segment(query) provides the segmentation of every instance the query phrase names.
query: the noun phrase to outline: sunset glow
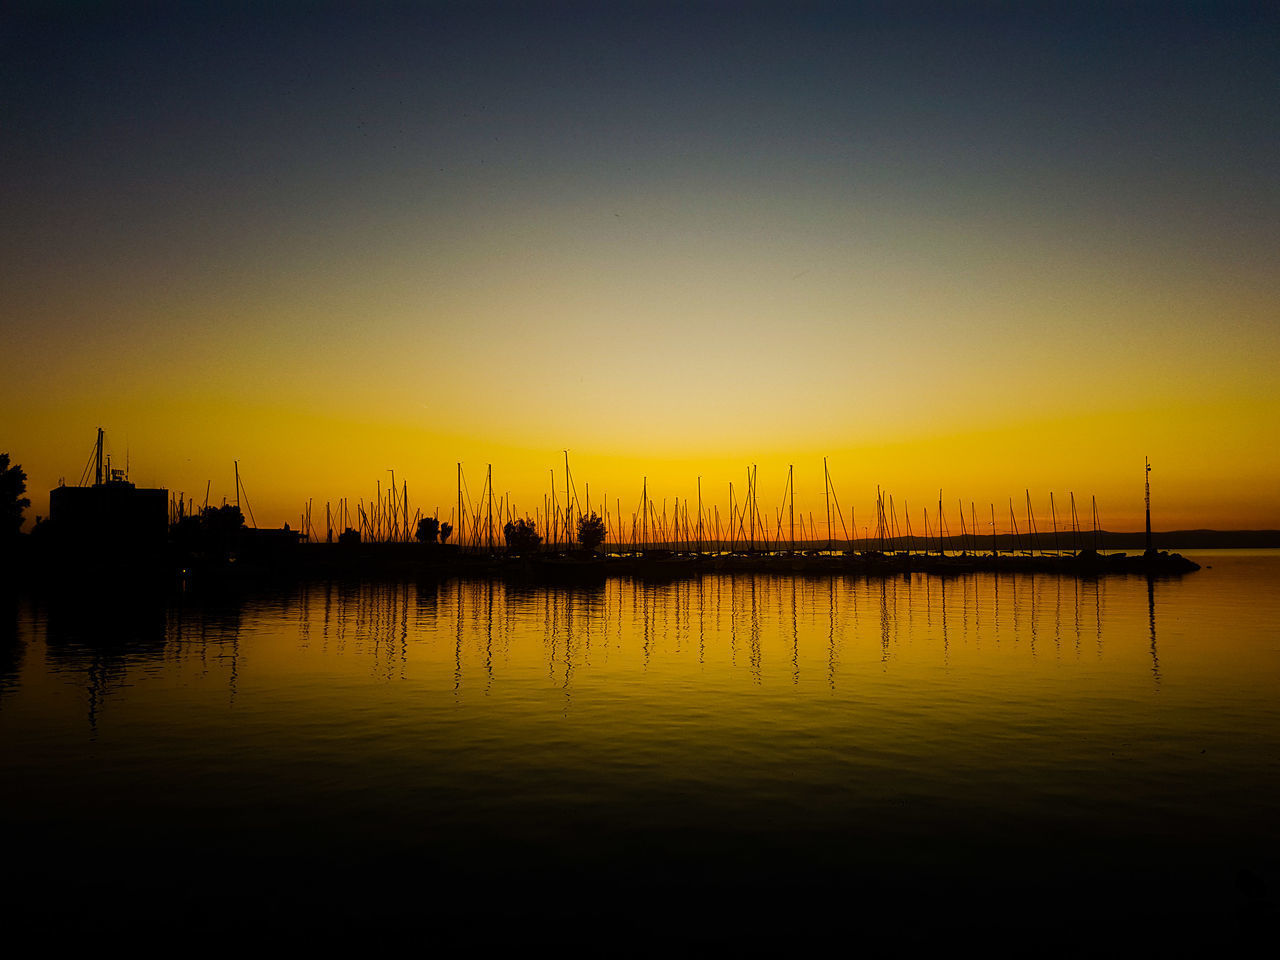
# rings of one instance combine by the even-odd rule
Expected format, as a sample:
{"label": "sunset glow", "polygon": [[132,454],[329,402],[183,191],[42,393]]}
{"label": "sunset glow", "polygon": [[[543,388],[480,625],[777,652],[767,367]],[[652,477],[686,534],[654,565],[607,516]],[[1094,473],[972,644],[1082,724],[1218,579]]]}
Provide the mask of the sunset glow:
{"label": "sunset glow", "polygon": [[870,518],[878,485],[912,506],[994,507],[1002,533],[1008,505],[1096,501],[1107,529],[1141,528],[1143,456],[1151,457],[1156,528],[1280,528],[1280,269],[1275,10],[1224,6],[943,14],[928,6],[851,15],[838,8],[635,8],[477,5],[374,16],[162,13],[113,5],[2,14],[0,233],[0,447],[27,471],[32,523],[61,479],[77,483],[99,427],[135,482],[214,503],[233,498],[236,460],[259,525],[297,524],[305,505],[373,498],[378,484],[407,483],[412,510],[449,515],[459,462],[474,498],[491,463],[496,494],[534,515],[569,457],[579,495],[632,514],[646,479],[650,497],[720,505],[757,464],[761,513],[775,517],[793,463],[797,510],[825,525],[824,456],[844,513]]}

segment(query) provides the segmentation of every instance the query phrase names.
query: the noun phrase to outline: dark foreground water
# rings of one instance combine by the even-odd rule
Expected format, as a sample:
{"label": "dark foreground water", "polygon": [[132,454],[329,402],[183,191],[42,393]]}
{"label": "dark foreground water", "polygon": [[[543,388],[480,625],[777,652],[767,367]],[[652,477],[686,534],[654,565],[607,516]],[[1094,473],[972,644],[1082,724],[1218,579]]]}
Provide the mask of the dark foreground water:
{"label": "dark foreground water", "polygon": [[7,892],[0,903],[6,927],[53,924],[64,934],[128,929],[132,938],[271,932],[306,938],[409,931],[424,944],[637,944],[842,942],[847,948],[975,941],[1031,952],[1094,955],[1154,944],[1201,949],[1275,932],[1280,881],[1280,555],[1221,552],[1195,556],[1207,569],[1177,580],[1118,577],[1094,582],[1026,575],[878,580],[727,576],[663,584],[615,580],[596,590],[533,588],[493,582],[305,585],[258,593],[150,601],[128,596],[12,597],[0,611],[0,818]]}

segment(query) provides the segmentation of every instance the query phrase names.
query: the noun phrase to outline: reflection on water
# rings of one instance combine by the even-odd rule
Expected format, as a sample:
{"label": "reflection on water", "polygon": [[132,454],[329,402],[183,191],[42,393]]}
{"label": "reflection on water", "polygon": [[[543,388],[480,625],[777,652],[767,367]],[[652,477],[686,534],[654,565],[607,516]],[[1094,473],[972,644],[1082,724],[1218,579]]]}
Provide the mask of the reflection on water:
{"label": "reflection on water", "polygon": [[[862,912],[884,939],[939,933],[962,915],[970,928],[1034,926],[1021,898],[1088,888],[1170,921],[1188,906],[1227,929],[1242,922],[1238,876],[1250,876],[1250,917],[1269,917],[1280,841],[1272,817],[1280,745],[1278,557],[1225,555],[1181,581],[980,574],[946,580],[918,575],[883,579],[721,576],[665,583],[612,580],[593,588],[539,588],[487,580],[381,584],[317,583],[268,594],[237,597],[38,599],[9,602],[0,621],[0,814],[24,830],[13,838],[15,870],[75,889],[107,865],[118,896],[162,897],[173,875],[203,895],[227,885],[356,919],[409,903],[434,915],[545,918],[557,883],[574,891],[557,909],[591,927],[622,894],[683,891],[665,923],[702,929],[709,915],[751,890],[797,908]],[[375,897],[352,876],[394,877],[393,891]],[[998,916],[974,902],[978,889],[1003,891]],[[803,935],[793,923],[759,917],[783,940]]]}

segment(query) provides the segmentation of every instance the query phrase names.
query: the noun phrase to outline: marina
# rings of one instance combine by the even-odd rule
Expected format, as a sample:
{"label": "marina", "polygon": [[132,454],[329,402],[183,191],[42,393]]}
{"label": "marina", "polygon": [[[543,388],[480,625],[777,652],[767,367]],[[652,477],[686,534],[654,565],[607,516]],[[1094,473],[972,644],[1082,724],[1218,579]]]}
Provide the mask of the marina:
{"label": "marina", "polygon": [[0,250],[0,862],[0,927],[16,952],[275,953],[622,956],[1233,957],[1258,953],[1280,928],[1280,239],[1279,4],[539,2],[168,3],[16,1],[0,11]]}
{"label": "marina", "polygon": [[27,577],[63,577],[81,570],[103,578],[133,574],[189,580],[300,577],[500,576],[509,578],[592,581],[610,577],[675,578],[722,572],[881,577],[917,573],[946,576],[983,572],[1022,572],[1089,578],[1113,574],[1182,575],[1199,567],[1179,554],[1157,549],[1151,525],[1149,462],[1146,466],[1146,527],[1141,554],[1106,549],[1136,539],[1102,530],[1096,499],[1091,500],[1091,526],[1082,526],[1073,492],[1060,530],[1053,493],[1048,494],[1051,531],[1039,531],[1029,489],[1021,529],[1010,497],[1007,527],[998,528],[993,503],[987,532],[981,533],[975,504],[957,501],[958,533],[949,529],[941,491],[931,529],[928,510],[921,512],[923,534],[915,534],[904,502],[901,521],[892,495],[877,487],[874,525],[858,538],[855,509],[845,524],[838,494],[824,460],[825,538],[814,521],[796,523],[794,467],[790,467],[771,530],[757,495],[758,467],[747,469],[746,497],[737,498],[730,482],[724,527],[717,504],[703,501],[700,478],[693,518],[687,502],[658,510],[643,479],[639,507],[625,522],[620,500],[602,515],[592,508],[588,484],[582,501],[565,452],[562,499],[557,499],[554,470],[542,511],[522,517],[508,495],[495,500],[491,466],[479,498],[471,500],[460,463],[457,467],[457,504],[446,520],[411,509],[407,481],[376,487],[376,498],[353,509],[343,498],[336,509],[326,502],[323,538],[312,524],[309,500],[298,529],[257,527],[238,464],[234,463],[235,502],[200,506],[162,489],[138,489],[104,456],[105,436],[101,427],[80,484],[50,491],[50,516],[18,544],[30,562],[16,565]]}

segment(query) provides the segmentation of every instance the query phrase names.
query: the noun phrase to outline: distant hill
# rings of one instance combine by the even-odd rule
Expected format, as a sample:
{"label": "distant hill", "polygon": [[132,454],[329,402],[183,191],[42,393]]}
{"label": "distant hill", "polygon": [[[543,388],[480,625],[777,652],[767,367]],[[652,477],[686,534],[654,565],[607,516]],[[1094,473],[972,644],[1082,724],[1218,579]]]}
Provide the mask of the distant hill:
{"label": "distant hill", "polygon": [[[1152,532],[1153,548],[1161,550],[1280,548],[1280,530],[1220,530],[1198,529]],[[997,549],[1003,552],[1031,549],[1052,550],[1056,547],[1052,532],[1039,531],[1034,543],[1030,535],[999,534],[994,538]],[[1145,547],[1145,535],[1143,531],[1129,532],[1098,531],[1097,548],[1102,551],[1142,551]],[[973,550],[984,552],[991,551],[993,540],[991,534],[980,534],[976,537],[954,535],[944,538],[947,551]],[[884,549],[897,551],[906,549],[936,551],[938,547],[938,538],[904,537],[884,540]],[[1059,550],[1068,551],[1073,549],[1073,536],[1070,530],[1059,530],[1056,543]],[[872,538],[854,540],[852,544],[854,550],[880,549],[880,540]],[[1094,547],[1093,531],[1081,531],[1077,537],[1080,548]],[[810,541],[803,545],[821,548],[826,545],[824,540]],[[847,541],[839,539],[832,542],[836,549],[846,548]]]}
{"label": "distant hill", "polygon": [[[1185,551],[1208,549],[1280,549],[1280,530],[1220,530],[1199,529],[1152,532],[1153,547],[1158,550]],[[880,539],[873,537],[850,540],[837,537],[829,542],[832,549],[862,551],[868,550],[937,552],[939,539],[917,536]],[[998,534],[994,539],[997,548],[1002,554],[1028,550],[1055,551],[1055,539],[1052,532],[1039,531],[1035,540],[1029,535]],[[1145,535],[1143,531],[1129,532],[1098,531],[1097,548],[1103,552],[1142,552],[1145,548]],[[955,535],[944,537],[947,553],[967,551],[985,553],[992,549],[993,539],[989,533],[979,533],[976,537]],[[1081,531],[1076,538],[1069,529],[1057,531],[1056,549],[1063,552],[1091,548],[1096,544],[1091,530]],[[734,542],[709,538],[702,542],[702,549],[711,551],[747,548],[742,538]],[[778,540],[767,540],[759,534],[754,542],[755,549],[788,549],[789,543],[785,536]],[[827,549],[828,540],[808,538],[796,542],[797,549]],[[663,546],[679,550],[693,547],[683,540],[662,543],[654,536],[651,546]]]}
{"label": "distant hill", "polygon": [[[1152,538],[1153,547],[1160,550],[1280,548],[1280,530],[1226,530],[1197,529],[1153,532]],[[1097,538],[1098,549],[1105,551],[1139,551],[1145,549],[1145,532],[1131,532],[1099,531]],[[1025,533],[1018,538],[1010,534],[998,534],[994,540],[999,550],[1034,549],[1052,550],[1055,543],[1053,534],[1040,531],[1033,545],[1031,536]],[[991,550],[992,536],[979,534],[974,545],[971,537],[952,536],[945,538],[947,551],[967,549]],[[1069,550],[1074,546],[1072,532],[1059,530],[1057,537],[1058,549]],[[1094,546],[1094,534],[1090,531],[1082,531],[1078,534],[1080,547],[1087,548]],[[924,539],[916,536],[913,550],[924,546]],[[928,548],[936,550],[937,539],[929,540]],[[907,537],[898,541],[905,549]],[[855,549],[861,549],[861,541],[855,541]],[[874,547],[876,543],[873,537],[869,545]]]}
{"label": "distant hill", "polygon": [[[1209,549],[1214,548],[1280,548],[1280,530],[1246,530],[1226,531],[1199,529],[1152,533],[1153,545],[1158,549],[1185,548]],[[1106,537],[1113,538],[1117,549],[1134,548],[1141,549],[1144,545],[1145,534],[1139,532],[1130,534],[1108,533]]]}

